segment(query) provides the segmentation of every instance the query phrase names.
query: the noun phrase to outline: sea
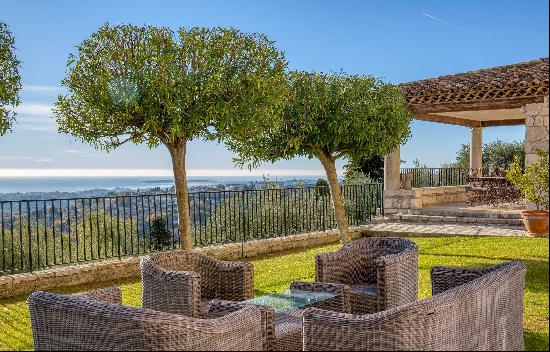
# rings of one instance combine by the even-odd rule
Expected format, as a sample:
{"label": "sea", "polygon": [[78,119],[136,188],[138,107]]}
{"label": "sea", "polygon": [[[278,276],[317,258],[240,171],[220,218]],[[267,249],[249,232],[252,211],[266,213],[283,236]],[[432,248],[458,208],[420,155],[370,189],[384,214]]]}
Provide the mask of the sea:
{"label": "sea", "polygon": [[[170,177],[56,177],[0,177],[0,193],[6,193],[51,192],[80,192],[89,190],[100,189],[112,190],[116,189],[139,190],[143,190],[151,188],[171,188],[174,184],[174,180]],[[253,176],[226,176],[222,177],[198,176],[188,177],[188,187],[203,186],[242,184],[261,182],[265,180],[263,177]],[[278,177],[269,178],[269,181],[280,182],[287,184],[300,181],[304,181],[308,183],[315,182],[317,177],[280,176]]]}

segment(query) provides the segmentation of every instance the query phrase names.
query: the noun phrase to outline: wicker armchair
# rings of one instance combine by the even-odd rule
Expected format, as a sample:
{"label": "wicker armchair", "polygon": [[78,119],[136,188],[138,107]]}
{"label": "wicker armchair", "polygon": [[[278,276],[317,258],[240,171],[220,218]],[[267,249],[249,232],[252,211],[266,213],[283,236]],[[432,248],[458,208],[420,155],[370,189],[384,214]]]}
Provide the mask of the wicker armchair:
{"label": "wicker armchair", "polygon": [[325,350],[498,350],[524,350],[523,327],[523,297],[525,278],[525,265],[520,262],[509,262],[481,270],[472,270],[436,267],[432,270],[433,296],[429,298],[373,314],[363,315],[345,314],[312,308],[304,312],[304,351]]}
{"label": "wicker armchair", "polygon": [[168,252],[144,257],[141,262],[141,270],[143,291],[142,300],[143,307],[163,312],[181,314],[193,317],[203,317],[206,303],[213,299],[222,299],[234,301],[242,301],[253,297],[253,268],[251,264],[247,263],[220,261],[201,254],[189,252]]}
{"label": "wicker armchair", "polygon": [[373,313],[415,301],[418,293],[418,250],[416,244],[408,239],[395,237],[374,237],[358,240],[346,245],[337,252],[320,254],[316,255],[316,281],[321,282],[340,283],[350,286],[351,313],[358,314]]}
{"label": "wicker armchair", "polygon": [[[262,326],[265,332],[265,339],[266,343],[264,349],[270,351],[297,351],[302,350],[303,343],[302,324],[302,319],[303,309],[297,309],[289,312],[276,314],[273,308],[268,306],[256,305],[244,302],[235,302],[220,300],[212,300],[208,306],[208,316],[213,317],[219,317],[239,310],[244,306],[253,306],[257,307],[261,310],[262,318]],[[339,293],[338,297],[328,300],[316,303],[313,306],[320,309],[328,309],[343,312],[349,312],[349,287],[345,285],[309,282],[293,282],[290,287],[291,290],[295,290],[315,292]]]}
{"label": "wicker armchair", "polygon": [[256,307],[248,306],[219,318],[207,319],[200,319],[169,313],[155,311],[147,309],[123,306],[111,302],[120,301],[121,294],[119,288],[111,288],[76,296],[62,295],[43,292],[35,292],[28,298],[35,350],[118,350],[216,350],[221,351],[262,350],[266,344],[265,339],[266,334],[261,324],[261,311]]}

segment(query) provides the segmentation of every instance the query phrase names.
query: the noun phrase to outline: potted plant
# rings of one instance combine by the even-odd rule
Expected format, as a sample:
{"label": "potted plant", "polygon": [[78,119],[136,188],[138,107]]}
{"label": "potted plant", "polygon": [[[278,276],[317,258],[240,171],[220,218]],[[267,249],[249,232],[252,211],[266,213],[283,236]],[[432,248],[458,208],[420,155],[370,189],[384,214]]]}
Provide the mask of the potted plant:
{"label": "potted plant", "polygon": [[511,168],[506,172],[506,178],[520,190],[524,199],[536,205],[536,210],[525,210],[521,212],[524,223],[529,233],[535,235],[548,235],[549,229],[549,215],[548,211],[549,201],[549,163],[548,159],[549,155],[547,151],[537,150],[538,159],[525,167],[525,171],[523,171],[518,157],[515,158]]}

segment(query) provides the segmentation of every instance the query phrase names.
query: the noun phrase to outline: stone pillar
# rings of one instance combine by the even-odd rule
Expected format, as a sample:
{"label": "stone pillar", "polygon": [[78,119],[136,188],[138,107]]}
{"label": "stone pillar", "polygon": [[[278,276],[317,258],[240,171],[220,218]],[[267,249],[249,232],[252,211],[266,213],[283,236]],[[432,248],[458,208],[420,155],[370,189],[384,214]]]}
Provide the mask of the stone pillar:
{"label": "stone pillar", "polygon": [[537,160],[536,150],[541,149],[547,151],[549,150],[549,105],[548,96],[546,96],[543,103],[528,104],[522,107],[522,111],[525,116],[526,122],[525,145],[526,163],[531,163]]}
{"label": "stone pillar", "polygon": [[398,147],[395,151],[385,156],[384,161],[384,190],[400,190],[400,148]]}
{"label": "stone pillar", "polygon": [[[525,118],[526,129],[525,136],[525,159],[527,165],[537,160],[537,149],[541,149],[547,151],[549,150],[549,105],[548,96],[545,98],[543,103],[528,104],[521,108]],[[535,203],[527,203],[527,209],[530,210],[536,209]]]}
{"label": "stone pillar", "polygon": [[471,130],[470,154],[470,169],[482,170],[482,163],[482,127],[472,127]]}

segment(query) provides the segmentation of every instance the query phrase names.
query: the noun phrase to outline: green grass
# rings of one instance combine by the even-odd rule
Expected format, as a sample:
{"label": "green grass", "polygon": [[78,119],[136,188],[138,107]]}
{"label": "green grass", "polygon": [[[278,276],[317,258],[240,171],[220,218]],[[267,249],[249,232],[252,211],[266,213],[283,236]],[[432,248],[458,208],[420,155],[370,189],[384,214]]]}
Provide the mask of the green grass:
{"label": "green grass", "polygon": [[[549,240],[544,238],[455,237],[448,238],[411,238],[418,244],[420,251],[420,264],[419,293],[422,298],[430,295],[430,286],[429,271],[432,266],[439,265],[463,267],[477,267],[486,266],[509,260],[516,259],[524,261],[528,266],[525,293],[525,306],[524,321],[526,349],[531,350],[548,350],[549,346],[548,294],[549,278],[548,254]],[[317,253],[337,250],[338,245],[330,245],[297,252],[257,257],[249,260],[255,266],[255,294],[259,295],[289,288],[290,281],[299,280],[310,281],[314,279],[314,266],[313,257]],[[33,348],[29,314],[25,295],[2,301],[0,305],[0,350],[27,350]],[[141,297],[141,287],[138,279],[102,284],[103,287],[116,284],[122,288],[124,304],[139,306]],[[96,284],[57,291],[67,293],[98,288]]]}

